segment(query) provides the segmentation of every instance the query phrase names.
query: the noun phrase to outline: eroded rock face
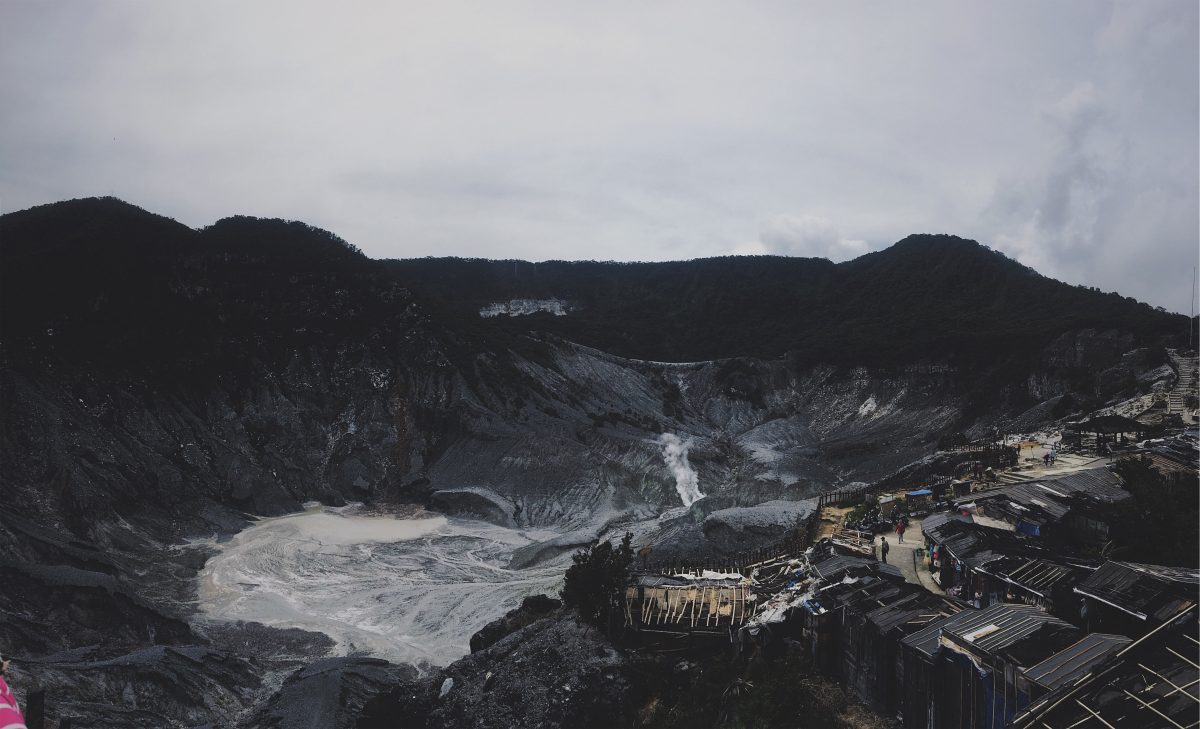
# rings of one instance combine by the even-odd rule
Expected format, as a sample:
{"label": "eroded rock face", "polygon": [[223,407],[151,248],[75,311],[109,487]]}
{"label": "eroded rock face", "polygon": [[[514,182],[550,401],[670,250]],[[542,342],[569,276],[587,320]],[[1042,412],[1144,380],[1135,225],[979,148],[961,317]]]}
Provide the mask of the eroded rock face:
{"label": "eroded rock face", "polygon": [[163,644],[185,644],[199,641],[186,621],[163,613],[136,593],[136,588],[106,574],[60,565],[50,566],[11,563],[0,567],[0,580],[5,586],[0,602],[5,616],[0,632],[0,637],[9,652],[44,654],[88,646],[104,645],[111,649],[156,643]]}
{"label": "eroded rock face", "polygon": [[1169,390],[1177,377],[1173,369],[1168,364],[1164,364],[1157,367],[1147,369],[1136,376],[1140,385],[1149,386],[1152,390],[1161,391]]}
{"label": "eroded rock face", "polygon": [[1100,330],[1089,328],[1064,333],[1044,350],[1044,359],[1047,364],[1053,367],[1086,368],[1092,370],[1100,370],[1112,365],[1125,353],[1134,348],[1135,340],[1131,333],[1117,330]]}

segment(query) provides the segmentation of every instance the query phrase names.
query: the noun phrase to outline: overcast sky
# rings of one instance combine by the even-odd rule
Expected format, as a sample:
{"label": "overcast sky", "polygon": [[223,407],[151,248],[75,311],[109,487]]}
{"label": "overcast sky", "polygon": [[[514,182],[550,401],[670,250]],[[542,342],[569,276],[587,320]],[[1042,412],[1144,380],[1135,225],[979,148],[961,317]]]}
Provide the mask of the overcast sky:
{"label": "overcast sky", "polygon": [[762,252],[846,260],[916,232],[947,232],[977,239],[1049,275],[1187,312],[1198,243],[1198,5],[1196,0],[1109,2],[653,2],[300,3],[296,2],[54,2],[7,0],[0,4],[0,206],[4,212],[71,197],[112,195],[199,228],[231,213],[298,219],[332,230],[376,257],[447,255],[523,258],[658,260]]}

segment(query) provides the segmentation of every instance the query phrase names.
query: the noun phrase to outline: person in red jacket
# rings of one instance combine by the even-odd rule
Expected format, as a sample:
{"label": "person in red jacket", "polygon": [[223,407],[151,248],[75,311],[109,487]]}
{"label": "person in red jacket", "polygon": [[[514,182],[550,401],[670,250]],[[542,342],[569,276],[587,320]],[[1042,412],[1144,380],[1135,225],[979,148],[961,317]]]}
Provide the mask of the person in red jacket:
{"label": "person in red jacket", "polygon": [[903,544],[904,540],[903,539],[906,528],[905,520],[902,518],[897,521],[895,529],[898,536],[898,542]]}
{"label": "person in red jacket", "polygon": [[0,665],[0,729],[26,729],[24,719],[17,704],[17,700],[6,681],[6,675],[9,664],[9,660],[1,660]]}

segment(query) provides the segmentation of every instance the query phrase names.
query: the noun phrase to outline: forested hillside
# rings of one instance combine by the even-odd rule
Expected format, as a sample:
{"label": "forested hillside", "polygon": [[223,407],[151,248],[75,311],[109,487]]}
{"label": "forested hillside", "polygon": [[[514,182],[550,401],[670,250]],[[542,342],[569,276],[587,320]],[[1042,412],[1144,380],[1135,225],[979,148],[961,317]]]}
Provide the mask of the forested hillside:
{"label": "forested hillside", "polygon": [[[742,356],[787,357],[795,363],[882,366],[940,360],[970,366],[1035,352],[1064,332],[1087,327],[1133,332],[1139,344],[1186,336],[1187,320],[1116,294],[1068,285],[1045,277],[973,241],[942,235],[913,235],[887,249],[836,265],[826,260],[759,256],[658,263],[544,262],[432,259],[373,261],[336,235],[296,222],[233,217],[197,231],[113,199],[85,199],[40,207],[0,217],[0,257],[7,272],[1,297],[6,312],[3,341],[64,349],[87,359],[134,356],[142,363],[214,356],[213,348],[235,357],[238,350],[225,344],[247,336],[308,340],[326,335],[347,338],[388,318],[410,289],[430,313],[466,336],[543,331],[622,356],[663,361],[694,361]],[[573,307],[568,316],[538,315],[479,320],[483,305],[521,298],[561,298]],[[270,312],[231,306],[249,300],[270,303]]]}
{"label": "forested hillside", "polygon": [[1113,329],[1134,332],[1146,342],[1187,331],[1186,320],[1122,296],[1069,285],[1045,277],[973,241],[945,235],[913,235],[882,251],[837,265],[826,260],[762,256],[718,258],[666,263],[530,262],[450,259],[422,259],[385,262],[407,287],[438,302],[461,321],[477,318],[479,308],[488,303],[519,298],[561,298],[575,307],[568,316],[533,315],[508,322],[515,329],[539,328],[623,356],[666,361],[693,361],[737,356],[790,357],[796,362],[878,366],[947,359],[969,366],[1039,349],[1067,330],[1083,328]]}

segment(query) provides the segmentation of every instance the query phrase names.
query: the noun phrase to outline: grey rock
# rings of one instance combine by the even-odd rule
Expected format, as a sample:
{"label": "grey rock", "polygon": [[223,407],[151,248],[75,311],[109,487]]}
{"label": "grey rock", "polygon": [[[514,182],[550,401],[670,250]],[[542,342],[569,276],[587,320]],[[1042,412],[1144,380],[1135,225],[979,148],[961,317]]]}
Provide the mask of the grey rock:
{"label": "grey rock", "polygon": [[[398,727],[497,729],[516,726],[553,728],[612,727],[630,723],[635,708],[628,660],[594,627],[584,625],[565,615],[539,620],[515,632],[485,650],[471,654],[421,682],[399,686],[368,704],[359,720],[359,729]],[[447,685],[454,687],[442,696],[441,687]]]}
{"label": "grey rock", "polygon": [[525,598],[520,606],[487,625],[470,638],[470,648],[472,653],[486,649],[511,633],[561,608],[563,602],[545,595],[534,595]]}
{"label": "grey rock", "polygon": [[358,716],[368,702],[398,684],[415,680],[417,673],[412,667],[395,665],[382,660],[362,657],[345,657],[318,660],[292,674],[264,706],[245,722],[245,726],[284,729],[307,729],[311,727],[328,727],[332,729],[347,729],[354,727]]}
{"label": "grey rock", "polygon": [[733,507],[712,512],[703,520],[703,532],[708,539],[730,545],[744,545],[765,542],[780,538],[815,510],[817,500],[810,499],[801,501],[768,501],[751,507]]}

